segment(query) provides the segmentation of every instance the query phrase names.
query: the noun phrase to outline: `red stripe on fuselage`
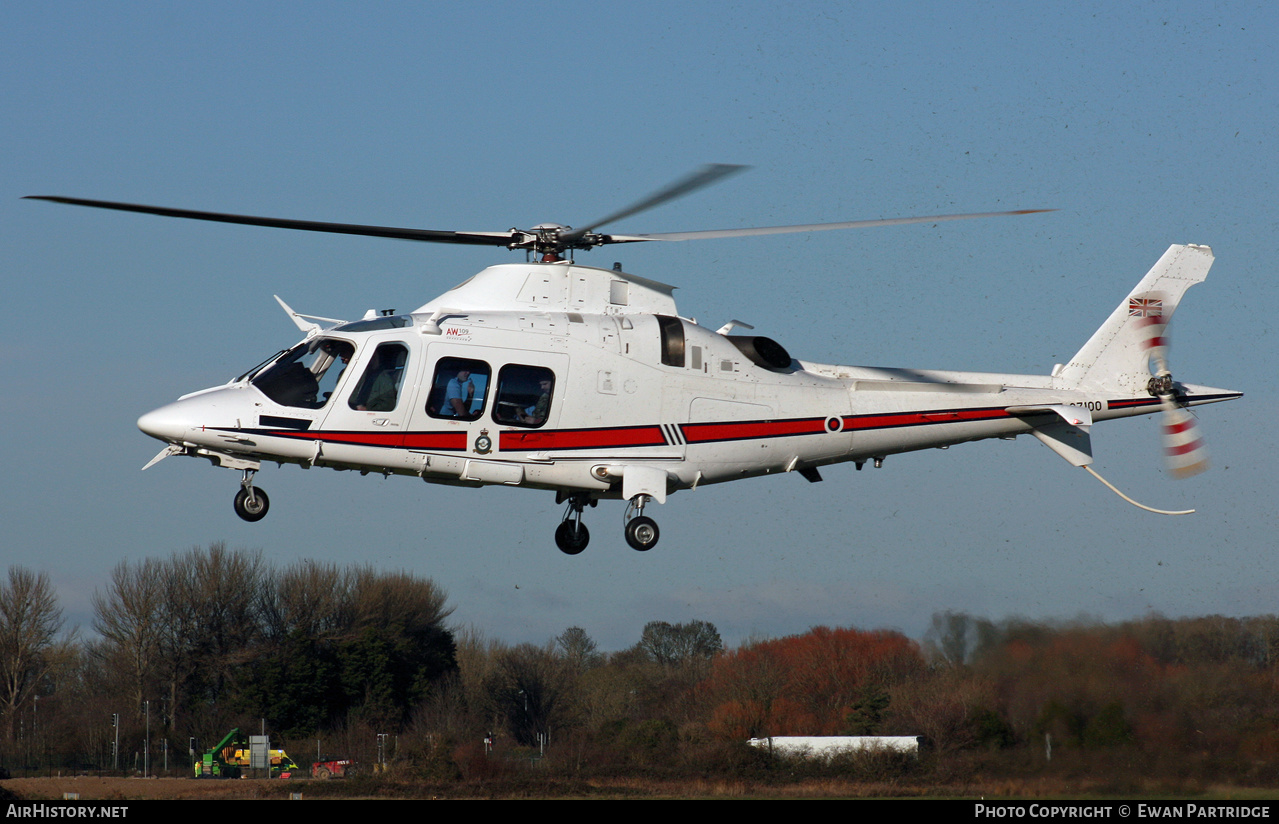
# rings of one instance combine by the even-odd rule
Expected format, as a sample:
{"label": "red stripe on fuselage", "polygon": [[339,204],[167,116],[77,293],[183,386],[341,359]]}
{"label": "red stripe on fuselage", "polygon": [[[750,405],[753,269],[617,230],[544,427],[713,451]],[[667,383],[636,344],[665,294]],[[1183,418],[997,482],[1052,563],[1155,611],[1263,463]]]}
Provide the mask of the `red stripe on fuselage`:
{"label": "red stripe on fuselage", "polygon": [[843,419],[845,429],[875,429],[990,420],[1009,417],[1007,409],[1001,408],[943,410],[919,412],[846,416]]}
{"label": "red stripe on fuselage", "polygon": [[659,425],[592,429],[533,431],[517,430],[504,430],[499,433],[499,451],[527,451],[538,450],[616,448],[666,445],[667,441]]}
{"label": "red stripe on fuselage", "polygon": [[452,432],[337,432],[315,431],[276,430],[264,433],[273,436],[304,440],[316,440],[327,443],[334,443],[391,448],[404,448],[449,451],[464,451],[467,447],[467,435],[464,431]]}
{"label": "red stripe on fuselage", "polygon": [[693,423],[680,425],[680,429],[689,444],[719,441],[752,439],[826,433],[825,418],[804,418],[790,420],[712,423]]}
{"label": "red stripe on fuselage", "polygon": [[465,451],[467,447],[467,433],[463,431],[452,431],[448,432],[409,432],[404,435],[404,446],[411,449],[419,449],[449,451]]}
{"label": "red stripe on fuselage", "polygon": [[1157,398],[1151,398],[1147,399],[1141,398],[1131,399],[1110,400],[1106,402],[1109,409],[1123,409],[1144,406],[1157,405],[1163,402]]}
{"label": "red stripe on fuselage", "polygon": [[[630,426],[556,430],[499,430],[499,452],[557,450],[576,450],[665,446],[671,444],[660,425]],[[671,424],[679,429],[688,444],[827,434],[826,417],[777,420]],[[370,446],[446,451],[467,451],[469,434],[461,431],[412,432],[404,433],[332,432],[289,430],[255,430],[271,436]],[[995,420],[1010,417],[1005,407],[975,408],[841,416],[843,431],[880,429]],[[1159,398],[1108,400],[1109,409],[1119,409],[1160,404]]]}

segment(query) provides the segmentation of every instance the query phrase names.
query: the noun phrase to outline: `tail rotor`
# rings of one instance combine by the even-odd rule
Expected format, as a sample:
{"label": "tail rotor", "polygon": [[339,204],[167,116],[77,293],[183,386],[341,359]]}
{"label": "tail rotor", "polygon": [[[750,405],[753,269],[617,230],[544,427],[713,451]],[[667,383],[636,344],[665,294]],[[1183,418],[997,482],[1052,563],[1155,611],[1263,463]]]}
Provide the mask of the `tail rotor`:
{"label": "tail rotor", "polygon": [[1168,323],[1162,312],[1162,301],[1158,297],[1134,298],[1129,301],[1129,313],[1137,317],[1136,324],[1142,335],[1142,343],[1150,359],[1153,375],[1148,384],[1150,394],[1160,399],[1163,410],[1161,427],[1166,469],[1175,479],[1188,478],[1205,471],[1209,465],[1207,448],[1199,432],[1197,419],[1178,400],[1177,384],[1172,377],[1167,358],[1169,345],[1167,330]]}

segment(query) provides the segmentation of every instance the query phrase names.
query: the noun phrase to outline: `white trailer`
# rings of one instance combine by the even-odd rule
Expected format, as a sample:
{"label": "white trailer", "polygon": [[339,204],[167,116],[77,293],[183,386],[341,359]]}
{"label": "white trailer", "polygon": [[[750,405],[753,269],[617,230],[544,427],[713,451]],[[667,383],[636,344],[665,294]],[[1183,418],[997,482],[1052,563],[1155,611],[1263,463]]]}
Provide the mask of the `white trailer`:
{"label": "white trailer", "polygon": [[766,738],[753,738],[748,741],[750,745],[767,749],[772,752],[783,755],[828,758],[844,753],[869,752],[899,752],[918,756],[923,738],[919,736],[775,736]]}

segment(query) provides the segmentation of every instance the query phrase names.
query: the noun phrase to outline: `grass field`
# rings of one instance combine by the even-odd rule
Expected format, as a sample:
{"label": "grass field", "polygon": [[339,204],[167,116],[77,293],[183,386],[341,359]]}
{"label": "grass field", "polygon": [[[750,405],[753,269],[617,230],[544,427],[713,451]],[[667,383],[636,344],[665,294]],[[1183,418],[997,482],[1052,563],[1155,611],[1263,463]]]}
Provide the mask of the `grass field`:
{"label": "grass field", "polygon": [[427,782],[385,778],[338,781],[225,780],[110,778],[84,776],[12,779],[0,782],[4,800],[62,800],[66,793],[77,793],[80,801],[179,800],[284,800],[299,792],[303,799],[655,799],[738,799],[969,798],[973,799],[1118,798],[1169,798],[1227,800],[1279,800],[1279,790],[1226,784],[1170,786],[1164,781],[1143,786],[1120,787],[1097,781],[1073,782],[1053,779],[980,781],[951,785],[906,782],[868,782],[827,778],[786,783],[713,780],[596,779],[579,781],[534,777],[493,781]]}

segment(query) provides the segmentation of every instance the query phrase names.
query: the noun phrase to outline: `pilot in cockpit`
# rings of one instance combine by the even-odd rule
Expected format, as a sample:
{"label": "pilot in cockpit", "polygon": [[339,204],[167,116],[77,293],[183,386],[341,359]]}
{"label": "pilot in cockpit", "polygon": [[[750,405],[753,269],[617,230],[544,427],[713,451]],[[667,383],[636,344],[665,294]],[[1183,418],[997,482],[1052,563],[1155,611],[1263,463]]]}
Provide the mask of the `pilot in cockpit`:
{"label": "pilot in cockpit", "polygon": [[340,360],[344,366],[349,364],[353,353],[353,346],[349,343],[342,341],[331,340],[323,342],[322,347],[325,352],[334,358]]}
{"label": "pilot in cockpit", "polygon": [[328,400],[334,388],[352,359],[354,352],[354,346],[348,342],[336,340],[329,340],[321,344],[322,351],[330,357],[328,363],[317,377],[318,384],[319,401],[321,406]]}

